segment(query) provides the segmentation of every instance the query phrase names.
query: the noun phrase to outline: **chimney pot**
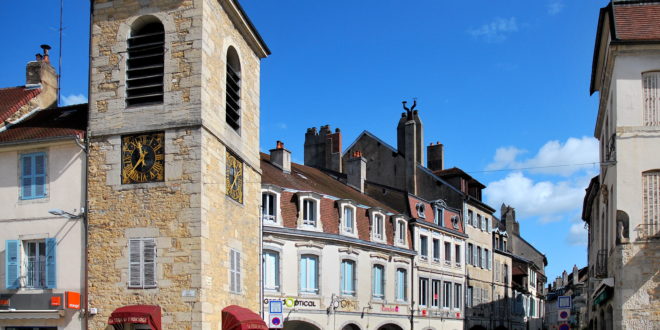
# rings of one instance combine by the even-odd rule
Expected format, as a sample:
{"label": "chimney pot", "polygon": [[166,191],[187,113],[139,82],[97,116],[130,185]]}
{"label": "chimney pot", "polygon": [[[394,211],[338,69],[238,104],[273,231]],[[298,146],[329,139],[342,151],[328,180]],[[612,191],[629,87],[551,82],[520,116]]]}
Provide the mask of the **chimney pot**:
{"label": "chimney pot", "polygon": [[283,142],[278,140],[276,143],[276,149],[284,149],[284,144]]}
{"label": "chimney pot", "polygon": [[270,159],[272,164],[279,168],[286,173],[290,173],[291,169],[291,151],[284,149],[284,143],[281,141],[277,141],[275,149],[270,149]]}
{"label": "chimney pot", "polygon": [[42,48],[43,52],[44,55],[48,55],[49,51],[51,48],[50,46],[46,44],[43,44],[39,46]]}
{"label": "chimney pot", "polygon": [[366,179],[366,160],[362,157],[362,153],[359,151],[353,151],[353,157],[349,159],[346,163],[347,184],[357,189],[363,193],[364,191],[364,183]]}
{"label": "chimney pot", "polygon": [[41,61],[42,59],[42,55],[40,53],[36,53],[38,54],[35,54],[35,60],[37,61]]}

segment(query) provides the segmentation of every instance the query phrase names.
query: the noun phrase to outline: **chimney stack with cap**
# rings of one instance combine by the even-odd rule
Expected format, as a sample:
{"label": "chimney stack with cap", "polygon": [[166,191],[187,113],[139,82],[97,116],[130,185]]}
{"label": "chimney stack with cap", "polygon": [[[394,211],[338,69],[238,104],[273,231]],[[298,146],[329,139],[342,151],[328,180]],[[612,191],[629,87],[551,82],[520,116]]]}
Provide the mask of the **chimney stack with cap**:
{"label": "chimney stack with cap", "polygon": [[272,164],[279,168],[286,173],[290,173],[291,169],[291,152],[284,148],[284,143],[281,141],[277,141],[276,148],[270,150],[270,159]]}
{"label": "chimney stack with cap", "polygon": [[363,193],[364,191],[364,183],[366,179],[366,159],[362,157],[362,153],[359,151],[354,151],[350,159],[347,160],[346,165],[347,180],[347,184],[357,189]]}
{"label": "chimney stack with cap", "polygon": [[51,106],[57,102],[57,75],[54,68],[50,64],[49,54],[50,46],[44,44],[40,46],[44,52],[35,54],[35,60],[28,62],[26,69],[26,88],[40,88],[41,90],[39,97],[39,107],[43,109]]}
{"label": "chimney stack with cap", "polygon": [[443,170],[444,168],[444,146],[438,142],[435,144],[431,143],[427,148],[427,168],[432,171]]}

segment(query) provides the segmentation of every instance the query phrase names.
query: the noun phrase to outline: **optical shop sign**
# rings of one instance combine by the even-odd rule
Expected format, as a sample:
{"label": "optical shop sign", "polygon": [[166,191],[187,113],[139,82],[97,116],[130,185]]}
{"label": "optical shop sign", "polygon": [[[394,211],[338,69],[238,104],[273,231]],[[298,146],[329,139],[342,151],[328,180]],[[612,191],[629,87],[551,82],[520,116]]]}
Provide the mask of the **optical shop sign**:
{"label": "optical shop sign", "polygon": [[263,300],[263,305],[268,305],[270,301],[282,301],[284,308],[294,309],[320,309],[320,300],[316,299],[303,299],[288,297],[289,298],[273,297],[268,297]]}

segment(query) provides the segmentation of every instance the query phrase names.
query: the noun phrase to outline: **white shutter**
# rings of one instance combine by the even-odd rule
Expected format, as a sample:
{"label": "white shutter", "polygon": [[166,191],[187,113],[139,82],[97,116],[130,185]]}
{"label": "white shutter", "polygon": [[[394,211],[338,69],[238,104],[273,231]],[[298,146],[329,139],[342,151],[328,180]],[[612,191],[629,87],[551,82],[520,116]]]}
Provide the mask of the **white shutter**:
{"label": "white shutter", "polygon": [[156,286],[156,245],[154,239],[143,239],[143,260],[144,278],[143,287],[148,288],[152,288]]}
{"label": "white shutter", "polygon": [[644,114],[644,126],[656,126],[660,125],[660,72],[647,72],[642,75],[643,80]]}
{"label": "white shutter", "polygon": [[141,259],[142,255],[141,250],[141,239],[130,239],[129,242],[129,287],[142,287],[142,266]]}
{"label": "white shutter", "polygon": [[235,257],[235,263],[236,267],[235,271],[236,277],[235,284],[236,282],[236,292],[241,292],[241,256],[240,252],[236,251],[235,252],[236,256]]}

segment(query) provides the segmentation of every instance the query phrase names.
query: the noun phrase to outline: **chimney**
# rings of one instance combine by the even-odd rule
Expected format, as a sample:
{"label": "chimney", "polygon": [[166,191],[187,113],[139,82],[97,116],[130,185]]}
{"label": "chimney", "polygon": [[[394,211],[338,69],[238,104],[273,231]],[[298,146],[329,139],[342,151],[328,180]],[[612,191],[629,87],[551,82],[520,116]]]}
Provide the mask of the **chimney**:
{"label": "chimney", "polygon": [[342,164],[341,156],[342,148],[342,140],[341,131],[337,128],[333,134],[329,125],[323,125],[318,131],[315,127],[307,129],[305,136],[304,151],[304,164],[308,166],[340,172]]}
{"label": "chimney", "polygon": [[272,164],[279,168],[285,173],[290,173],[291,169],[291,152],[284,148],[283,142],[277,141],[276,149],[270,149],[270,160]]}
{"label": "chimney", "polygon": [[579,282],[579,270],[575,264],[572,271],[573,275],[573,285],[577,285]]}
{"label": "chimney", "polygon": [[355,151],[350,159],[347,160],[346,165],[347,180],[347,184],[359,190],[360,192],[364,193],[364,183],[366,179],[366,159],[362,157],[362,153],[359,151]]}
{"label": "chimney", "polygon": [[39,98],[39,108],[47,108],[56,103],[57,99],[58,79],[55,69],[51,66],[48,51],[52,48],[47,45],[41,45],[44,54],[35,54],[35,60],[28,63],[26,67],[26,88],[41,88],[41,92]]}
{"label": "chimney", "polygon": [[444,146],[438,142],[435,144],[431,143],[427,148],[427,168],[432,171],[443,170],[444,168]]}
{"label": "chimney", "polygon": [[501,218],[504,219],[504,223],[507,231],[510,234],[520,235],[519,224],[516,220],[515,210],[514,208],[503,203],[501,207]]}

